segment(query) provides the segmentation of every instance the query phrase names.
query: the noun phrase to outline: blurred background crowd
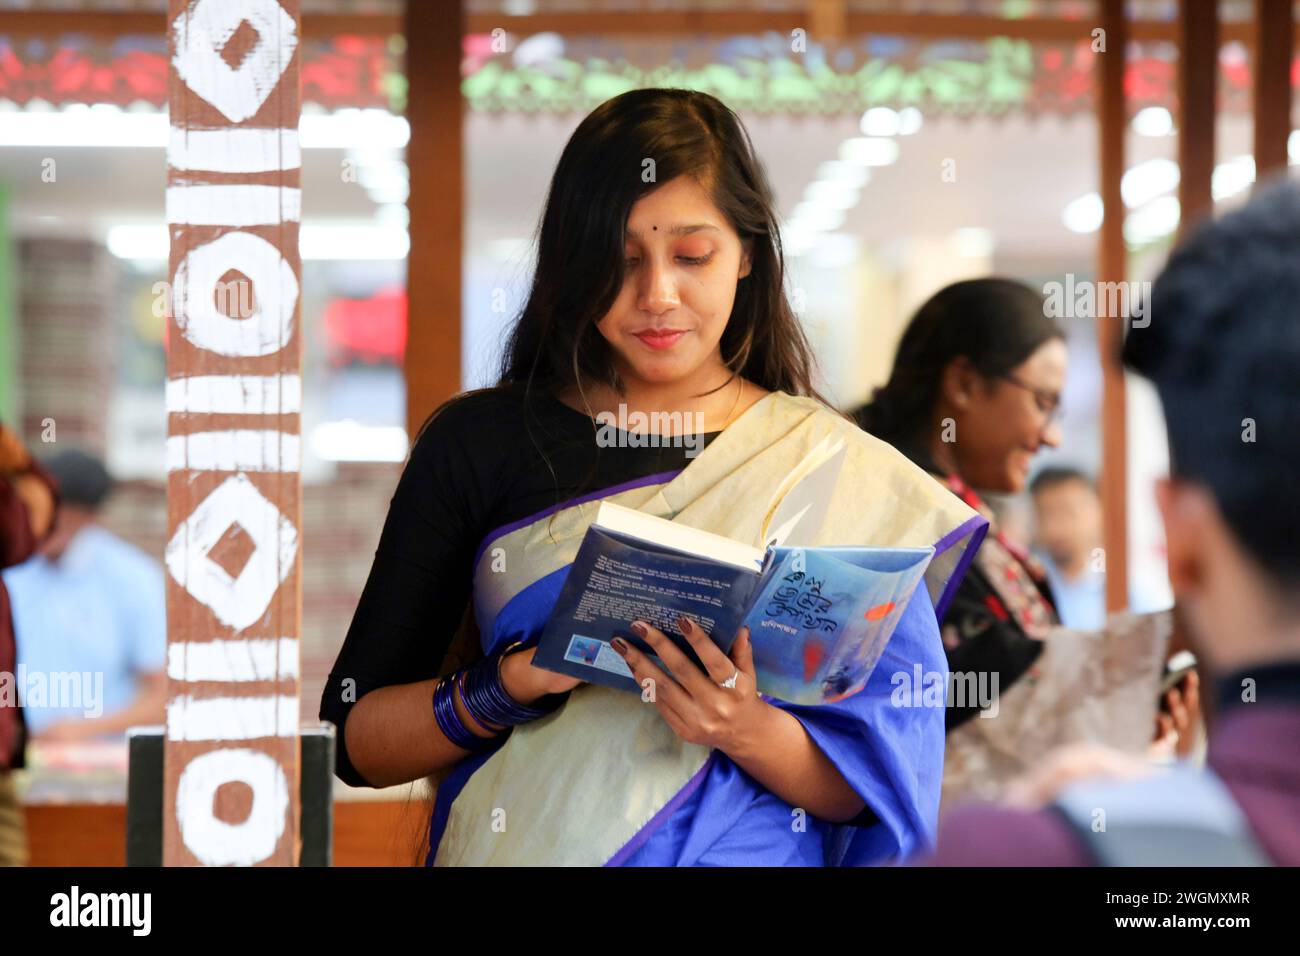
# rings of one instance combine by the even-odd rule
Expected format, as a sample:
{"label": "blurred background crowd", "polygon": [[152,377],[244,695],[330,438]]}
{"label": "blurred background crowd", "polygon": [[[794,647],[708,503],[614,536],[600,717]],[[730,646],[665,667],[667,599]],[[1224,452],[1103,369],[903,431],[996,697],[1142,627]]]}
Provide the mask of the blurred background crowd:
{"label": "blurred background crowd", "polygon": [[[1100,279],[1102,113],[1096,36],[1101,0],[862,0],[810,5],[845,31],[832,42],[791,35],[809,5],[800,0],[630,3],[607,0],[466,0],[460,49],[463,178],[456,329],[438,333],[458,355],[434,394],[490,384],[504,332],[526,293],[531,238],[557,156],[578,120],[603,99],[634,86],[686,86],[714,93],[741,115],[772,182],[782,215],[790,295],[820,361],[822,390],[847,412],[861,408],[889,378],[902,329],[933,294],[959,280],[1002,275],[1036,291]],[[102,674],[98,714],[39,706],[26,710],[33,861],[69,861],[50,807],[114,803],[121,798],[124,728],[163,722],[166,652],[162,553],[167,529],[164,463],[166,338],[158,284],[166,280],[167,43],[160,0],[68,4],[54,0],[0,0],[0,418],[17,462],[23,447],[62,491],[52,531],[27,560],[5,571],[18,666]],[[303,541],[302,716],[309,721],[361,590],[408,444],[430,392],[413,393],[406,328],[411,240],[408,104],[420,49],[405,33],[401,0],[303,0],[302,107]],[[1108,610],[1163,611],[1173,604],[1151,484],[1168,466],[1164,428],[1151,387],[1129,378],[1120,411],[1107,410],[1097,317],[1056,314],[1066,361],[1060,394],[1050,395],[1055,438],[1035,456],[1023,492],[984,497],[1009,548],[1042,570],[1062,626],[1089,631],[1105,627]],[[1180,228],[1177,1],[1130,0],[1122,142],[1123,261],[1130,280],[1150,280],[1164,262]],[[1211,198],[1219,214],[1245,201],[1256,179],[1252,140],[1254,2],[1220,0]],[[1108,598],[1104,503],[1125,509],[1124,604]],[[1108,427],[1126,432],[1122,477],[1107,484],[1102,436]],[[1190,717],[1178,747],[1194,750],[1197,721]],[[1300,133],[1290,134],[1289,162],[1300,162]]]}

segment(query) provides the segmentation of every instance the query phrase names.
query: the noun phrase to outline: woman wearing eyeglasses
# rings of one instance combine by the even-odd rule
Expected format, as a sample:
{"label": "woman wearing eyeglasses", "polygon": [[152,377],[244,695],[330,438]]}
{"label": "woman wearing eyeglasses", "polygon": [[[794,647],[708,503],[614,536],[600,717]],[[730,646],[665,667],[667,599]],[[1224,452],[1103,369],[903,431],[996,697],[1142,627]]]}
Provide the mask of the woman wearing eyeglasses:
{"label": "woman wearing eyeglasses", "polygon": [[[1009,779],[1031,768],[1056,745],[1087,740],[1139,752],[1150,744],[1171,630],[1170,614],[1112,614],[1104,630],[1086,631],[1061,627],[1043,568],[1027,551],[1000,532],[981,493],[1014,494],[1024,489],[1035,453],[1061,443],[1058,416],[1068,357],[1062,329],[1045,314],[1042,298],[1031,288],[1008,279],[990,278],[957,282],[935,294],[912,318],[902,337],[889,382],[854,416],[866,430],[896,446],[991,521],[990,530],[940,623],[950,669],[944,783],[945,806],[958,797],[996,797]],[[1192,720],[1180,697],[1172,713],[1184,727]]]}

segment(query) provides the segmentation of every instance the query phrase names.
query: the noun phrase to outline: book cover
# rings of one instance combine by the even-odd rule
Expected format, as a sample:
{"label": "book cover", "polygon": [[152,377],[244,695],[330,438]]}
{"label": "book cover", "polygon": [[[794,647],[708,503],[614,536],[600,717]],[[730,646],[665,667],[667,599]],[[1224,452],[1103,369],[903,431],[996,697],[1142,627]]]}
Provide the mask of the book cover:
{"label": "book cover", "polygon": [[680,614],[689,617],[726,653],[742,624],[750,627],[758,687],[762,693],[795,703],[818,704],[841,699],[862,689],[933,556],[933,548],[805,547],[821,528],[845,453],[843,440],[819,444],[779,486],[764,514],[758,547],[603,501],[583,540],[540,640],[533,664],[591,682],[636,692],[642,690],[610,642],[617,635],[652,657],[657,665],[671,673],[649,645],[630,630],[632,620],[646,620],[673,640],[698,667],[700,662],[675,623]]}

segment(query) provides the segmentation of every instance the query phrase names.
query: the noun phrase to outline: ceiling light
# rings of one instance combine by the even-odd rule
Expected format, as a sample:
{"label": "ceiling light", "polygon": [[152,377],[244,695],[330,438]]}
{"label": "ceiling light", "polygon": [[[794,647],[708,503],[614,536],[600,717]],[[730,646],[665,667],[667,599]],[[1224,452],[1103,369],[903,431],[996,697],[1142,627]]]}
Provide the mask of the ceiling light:
{"label": "ceiling light", "polygon": [[1151,106],[1139,110],[1133,118],[1131,124],[1134,131],[1140,135],[1151,137],[1162,137],[1171,135],[1174,131],[1173,119],[1169,110],[1163,107]]}
{"label": "ceiling light", "polygon": [[899,113],[889,107],[874,107],[866,110],[860,121],[860,129],[863,134],[870,137],[886,137],[898,135],[900,131],[900,118]]}
{"label": "ceiling light", "polygon": [[899,147],[896,140],[871,137],[856,137],[845,141],[841,144],[839,156],[842,160],[862,166],[885,166],[896,162],[899,154]]}
{"label": "ceiling light", "polygon": [[[110,147],[167,148],[170,133],[168,114],[162,111],[147,112],[123,111],[110,108],[111,104],[73,104],[61,110],[37,110],[7,111],[0,126],[0,147]],[[299,138],[301,148],[334,148],[402,149],[409,141],[409,124],[405,118],[380,109],[343,109],[330,113],[305,113],[300,117]]]}
{"label": "ceiling light", "polygon": [[1094,191],[1074,199],[1065,206],[1062,218],[1067,229],[1078,234],[1087,234],[1097,231],[1101,226],[1104,216],[1104,208],[1100,195]]}
{"label": "ceiling light", "polygon": [[328,461],[367,461],[400,462],[406,458],[409,446],[409,438],[405,428],[398,426],[384,426],[364,425],[352,420],[322,422],[313,428],[310,441],[312,450],[318,458]]}
{"label": "ceiling light", "polygon": [[1161,196],[1128,215],[1123,229],[1126,242],[1135,245],[1139,245],[1159,240],[1173,234],[1178,226],[1180,215],[1180,204],[1175,196]]}
{"label": "ceiling light", "polygon": [[805,192],[805,198],[810,204],[826,206],[833,209],[848,210],[857,204],[858,198],[858,193],[856,189],[833,181],[825,180],[817,180],[809,184]]}
{"label": "ceiling light", "polygon": [[848,187],[860,189],[870,180],[870,170],[863,166],[839,160],[832,160],[821,163],[818,168],[818,176],[822,179],[843,184]]}
{"label": "ceiling light", "polygon": [[[300,228],[299,250],[303,260],[399,260],[405,258],[409,250],[409,235],[405,228],[366,223],[354,225],[336,224],[303,224]],[[145,225],[123,224],[108,229],[106,243],[110,252],[119,259],[167,261],[170,253],[168,230],[165,225]]]}
{"label": "ceiling light", "polygon": [[995,243],[994,237],[991,231],[983,227],[963,227],[954,231],[949,238],[949,244],[956,254],[962,257],[980,259],[990,257],[994,251]]}
{"label": "ceiling light", "polygon": [[1242,155],[1216,165],[1212,174],[1212,194],[1215,201],[1230,198],[1248,189],[1255,182],[1256,176],[1254,156]]}
{"label": "ceiling light", "polygon": [[1139,163],[1124,173],[1121,182],[1121,192],[1124,203],[1131,208],[1141,207],[1153,199],[1177,188],[1180,180],[1180,170],[1177,163],[1168,159],[1158,158]]}

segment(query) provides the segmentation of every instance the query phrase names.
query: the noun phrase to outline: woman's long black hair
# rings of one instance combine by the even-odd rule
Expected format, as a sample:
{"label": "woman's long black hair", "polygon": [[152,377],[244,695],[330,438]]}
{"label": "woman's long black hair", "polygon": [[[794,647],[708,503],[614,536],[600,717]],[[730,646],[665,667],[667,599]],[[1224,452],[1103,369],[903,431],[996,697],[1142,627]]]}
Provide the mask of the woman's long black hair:
{"label": "woman's long black hair", "polygon": [[871,402],[853,413],[862,428],[915,458],[926,458],[935,409],[944,370],[953,359],[964,358],[986,379],[1007,374],[1049,340],[1065,338],[1062,328],[1046,314],[1042,296],[1028,285],[1009,279],[992,277],[958,282],[941,289],[922,305],[909,322],[900,341],[888,383],[876,391]]}

